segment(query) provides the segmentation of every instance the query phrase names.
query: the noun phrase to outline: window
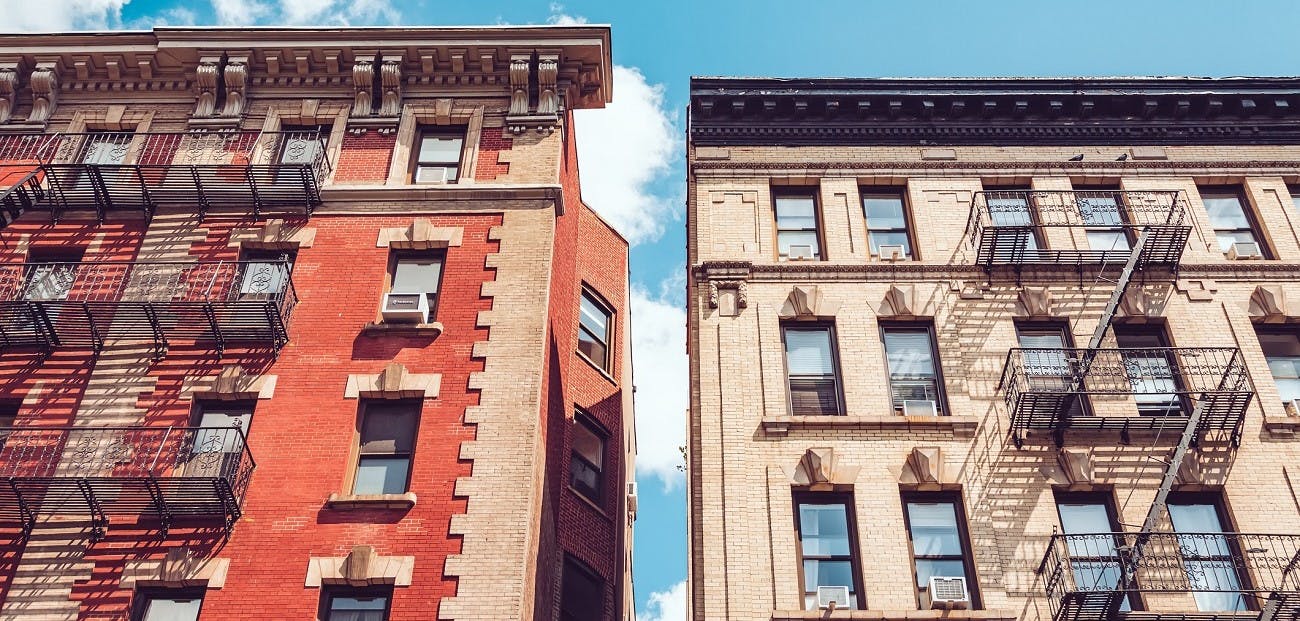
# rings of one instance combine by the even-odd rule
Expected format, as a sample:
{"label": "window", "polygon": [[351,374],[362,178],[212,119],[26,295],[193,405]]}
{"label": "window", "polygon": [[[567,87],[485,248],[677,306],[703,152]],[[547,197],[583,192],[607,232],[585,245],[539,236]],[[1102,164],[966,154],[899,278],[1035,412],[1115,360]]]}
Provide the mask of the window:
{"label": "window", "polygon": [[193,468],[206,468],[214,471],[208,476],[229,476],[237,473],[242,460],[246,439],[255,405],[250,402],[196,401],[196,425],[199,429],[195,431],[192,451],[195,456],[220,452],[221,458],[220,462],[205,463],[211,460],[197,460],[186,473],[191,475]]}
{"label": "window", "polygon": [[1025,249],[1035,250],[1044,246],[1039,227],[1037,227],[1031,202],[1032,191],[1026,188],[986,188],[984,193],[992,227],[1010,227],[1028,230]]}
{"label": "window", "polygon": [[598,505],[602,502],[604,484],[603,475],[603,459],[605,451],[605,433],[583,413],[575,413],[573,425],[573,434],[570,471],[570,484],[577,492]]}
{"label": "window", "polygon": [[1125,369],[1140,415],[1178,415],[1185,411],[1179,377],[1176,371],[1179,367],[1176,354],[1169,346],[1169,341],[1161,324],[1120,324],[1113,327],[1118,347],[1122,349],[1121,355]]}
{"label": "window", "polygon": [[1198,610],[1206,612],[1245,611],[1250,608],[1242,590],[1246,582],[1238,569],[1243,557],[1234,540],[1218,534],[1230,532],[1226,527],[1229,522],[1219,494],[1197,494],[1175,493],[1168,502],[1168,511],[1174,532],[1179,533],[1178,540],[1184,567]]}
{"label": "window", "polygon": [[1131,246],[1126,227],[1124,194],[1116,188],[1106,187],[1076,187],[1074,193],[1075,205],[1085,226],[1085,231],[1089,249],[1095,251],[1113,251],[1119,253],[1127,253]]}
{"label": "window", "polygon": [[1242,242],[1253,242],[1259,246],[1261,254],[1267,258],[1268,253],[1258,236],[1252,217],[1246,207],[1239,188],[1198,188],[1202,201],[1209,215],[1211,226],[1214,230],[1221,251],[1228,255],[1234,244]]}
{"label": "window", "polygon": [[400,494],[407,491],[417,423],[420,411],[420,402],[387,402],[371,401],[365,403],[361,422],[359,454],[353,488],[353,495]]}
{"label": "window", "polygon": [[456,183],[460,173],[461,159],[466,131],[464,127],[421,127],[411,180],[415,183]]}
{"label": "window", "polygon": [[1300,415],[1300,380],[1300,334],[1295,327],[1256,326],[1257,336],[1284,406],[1291,410],[1289,414]]}
{"label": "window", "polygon": [[281,127],[280,140],[279,163],[283,165],[313,165],[322,156],[332,128],[328,125],[286,125]]}
{"label": "window", "polygon": [[279,251],[249,250],[242,253],[240,267],[243,273],[241,277],[240,294],[241,299],[279,299],[288,287],[296,253],[292,251]]}
{"label": "window", "polygon": [[575,559],[566,556],[562,572],[560,611],[560,621],[601,621],[604,617],[604,582],[596,573]]}
{"label": "window", "polygon": [[174,590],[158,590],[156,591],[143,591],[136,597],[134,618],[138,621],[198,621],[202,600],[202,591]]}
{"label": "window", "polygon": [[124,132],[97,130],[89,130],[83,137],[84,142],[82,152],[81,163],[89,165],[120,165],[124,163],[134,137],[133,132]]}
{"label": "window", "polygon": [[914,258],[909,229],[909,221],[903,190],[884,190],[864,189],[862,193],[863,206],[868,232],[869,251],[872,256],[882,256],[879,246],[898,246],[902,248],[901,257],[910,259]]}
{"label": "window", "polygon": [[387,589],[330,589],[325,592],[325,601],[323,606],[322,621],[387,621],[391,598],[391,591]]}
{"label": "window", "polygon": [[1016,323],[1016,330],[1018,345],[1021,349],[1024,373],[1031,390],[1042,391],[1060,391],[1069,389],[1074,379],[1074,366],[1072,362],[1071,339],[1067,326],[1059,323]]}
{"label": "window", "polygon": [[611,312],[608,307],[596,297],[594,293],[584,288],[580,302],[580,317],[578,339],[578,350],[603,370],[610,371],[609,343],[611,334]]}
{"label": "window", "polygon": [[427,299],[430,321],[435,315],[443,266],[443,257],[440,253],[424,252],[396,253],[393,264],[391,293],[424,294]]}
{"label": "window", "polygon": [[24,299],[35,301],[59,301],[67,299],[75,281],[77,269],[82,258],[81,252],[53,252],[33,250],[29,254],[24,289]]}
{"label": "window", "polygon": [[922,609],[929,609],[929,581],[931,577],[962,577],[966,579],[967,589],[974,609],[979,607],[977,589],[973,578],[974,574],[965,529],[964,516],[959,495],[944,493],[918,493],[904,496],[905,511],[904,515],[913,557],[918,595],[918,606]]}
{"label": "window", "polygon": [[842,413],[834,330],[832,326],[822,324],[782,325],[791,413],[795,415],[837,415]]}
{"label": "window", "polygon": [[[1126,542],[1112,534],[1120,532],[1112,497],[1109,493],[1070,493],[1058,492],[1055,497],[1062,534],[1075,536],[1066,540],[1074,582],[1081,590],[1109,591],[1126,588],[1119,583],[1122,579],[1119,549]],[[1136,597],[1134,592],[1121,603],[1121,611],[1131,611]]]}
{"label": "window", "polygon": [[860,579],[855,521],[852,506],[852,496],[838,494],[811,493],[796,495],[796,527],[799,538],[799,554],[805,610],[818,610],[817,587],[842,586],[849,588],[849,602],[837,602],[837,608],[862,609],[859,586]]}
{"label": "window", "polygon": [[821,260],[819,225],[815,191],[787,189],[773,192],[778,256],[779,260]]}
{"label": "window", "polygon": [[1291,186],[1289,189],[1290,195],[1293,203],[1293,207],[1296,209],[1297,213],[1300,213],[1300,187],[1295,186]]}
{"label": "window", "polygon": [[942,385],[932,326],[924,324],[882,324],[881,329],[886,355],[892,401],[896,413],[912,415],[929,415],[931,405],[935,414],[945,413]]}

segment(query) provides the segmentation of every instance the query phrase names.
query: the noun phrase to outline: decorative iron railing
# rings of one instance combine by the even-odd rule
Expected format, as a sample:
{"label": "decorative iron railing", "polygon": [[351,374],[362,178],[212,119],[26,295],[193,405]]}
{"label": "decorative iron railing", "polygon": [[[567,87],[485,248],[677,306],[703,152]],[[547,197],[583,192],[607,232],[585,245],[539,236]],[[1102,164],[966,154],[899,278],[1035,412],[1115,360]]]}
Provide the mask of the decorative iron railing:
{"label": "decorative iron railing", "polygon": [[[1175,191],[983,191],[975,193],[967,229],[968,241],[975,250],[977,263],[988,268],[999,265],[1093,265],[1126,262],[1141,233],[1148,235],[1139,258],[1139,266],[1161,265],[1173,267],[1178,264],[1191,229],[1186,213],[1186,205],[1180,193]],[[1059,227],[1075,231],[1067,237],[1048,232]]]}
{"label": "decorative iron railing", "polygon": [[[1185,613],[1192,611],[1224,613],[1286,609],[1294,609],[1300,601],[1300,535],[1224,533],[1112,533],[1053,535],[1039,569],[1055,619],[1096,620],[1117,618],[1122,605],[1139,605],[1143,594],[1190,594],[1185,603],[1187,609],[1167,612]],[[1135,548],[1142,549],[1135,566],[1132,560]],[[1162,598],[1159,605],[1168,605],[1173,599]],[[1126,568],[1133,578],[1131,583],[1125,579]]]}
{"label": "decorative iron railing", "polygon": [[1237,440],[1244,413],[1255,391],[1238,348],[1149,348],[1059,349],[1014,348],[1009,351],[1000,385],[1011,417],[1011,429],[1018,444],[1027,430],[1144,430],[1168,427],[1173,430],[1186,421],[1195,406],[1205,402],[1198,432],[1226,429]]}
{"label": "decorative iron railing", "polygon": [[103,262],[0,264],[0,347],[38,346],[43,348],[89,346],[99,349],[109,339],[151,339],[163,351],[171,340],[213,341],[220,350],[229,341],[264,341],[278,350],[288,339],[287,327],[297,300],[288,262],[225,261],[209,262]]}
{"label": "decorative iron railing", "polygon": [[0,519],[21,522],[27,529],[40,514],[88,513],[102,528],[111,514],[157,515],[166,527],[174,517],[220,516],[229,524],[240,516],[240,506],[255,464],[247,447],[245,434],[238,426],[225,428],[176,427],[25,427],[0,429]]}

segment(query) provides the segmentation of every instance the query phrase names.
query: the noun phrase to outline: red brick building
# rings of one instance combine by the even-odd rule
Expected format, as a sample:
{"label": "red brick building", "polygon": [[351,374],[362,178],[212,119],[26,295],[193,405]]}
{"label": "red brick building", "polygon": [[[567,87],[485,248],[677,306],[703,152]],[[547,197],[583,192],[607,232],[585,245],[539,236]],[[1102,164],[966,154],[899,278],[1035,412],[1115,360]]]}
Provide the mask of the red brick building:
{"label": "red brick building", "polygon": [[572,110],[603,107],[612,97],[609,28],[585,27],[240,30],[158,29],[148,33],[0,35],[0,295],[0,619],[204,619],[631,619],[630,536],[634,505],[626,242],[580,200]]}

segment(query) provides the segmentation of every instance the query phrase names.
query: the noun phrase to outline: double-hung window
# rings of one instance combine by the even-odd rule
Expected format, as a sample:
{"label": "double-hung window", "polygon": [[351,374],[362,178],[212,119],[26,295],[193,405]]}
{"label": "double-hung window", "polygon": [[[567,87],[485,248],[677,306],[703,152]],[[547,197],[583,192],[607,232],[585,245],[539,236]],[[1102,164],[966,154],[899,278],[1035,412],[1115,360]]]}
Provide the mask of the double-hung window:
{"label": "double-hung window", "polygon": [[[864,214],[868,231],[869,250],[871,255],[887,259],[894,258],[914,259],[914,254],[909,227],[909,220],[903,191],[895,189],[863,189],[862,196]],[[880,251],[882,246],[886,248],[885,252]],[[897,257],[892,256],[897,253]]]}
{"label": "double-hung window", "polygon": [[240,268],[242,272],[240,287],[240,299],[279,299],[284,296],[290,280],[296,253],[292,251],[249,250],[244,252],[241,257]]}
{"label": "double-hung window", "polygon": [[1070,337],[1067,327],[1063,324],[1049,323],[1016,323],[1016,333],[1025,376],[1031,389],[1037,391],[1060,391],[1069,390],[1073,383],[1075,365],[1073,359],[1073,350],[1069,349]]}
{"label": "double-hung window", "polygon": [[247,435],[255,407],[252,402],[230,401],[196,401],[194,420],[198,428],[193,432],[192,459],[187,468],[187,476],[204,476],[232,478],[239,474],[239,469],[242,465]]}
{"label": "double-hung window", "polygon": [[326,591],[321,621],[388,621],[391,602],[392,589],[356,588],[333,588]]}
{"label": "double-hung window", "polygon": [[395,255],[393,263],[391,292],[399,294],[423,294],[427,300],[430,322],[436,315],[437,303],[444,258],[441,252],[414,251],[412,252],[399,252]]}
{"label": "double-hung window", "polygon": [[[1072,493],[1058,492],[1055,499],[1062,533],[1065,537],[1065,546],[1070,558],[1070,568],[1076,588],[1083,591],[1112,591],[1128,587],[1119,583],[1122,579],[1119,550],[1125,543],[1120,531],[1112,499],[1109,493]],[[1131,593],[1121,604],[1121,611],[1131,611],[1136,600],[1136,593]]]}
{"label": "double-hung window", "polygon": [[1116,253],[1112,256],[1126,256],[1131,244],[1126,229],[1125,208],[1122,192],[1112,188],[1076,188],[1074,193],[1075,205],[1079,212],[1081,220],[1086,226],[1085,231],[1089,250]]}
{"label": "double-hung window", "polygon": [[353,486],[353,495],[401,494],[407,492],[417,426],[420,412],[420,403],[415,401],[371,401],[364,403],[360,427],[359,452]]}
{"label": "double-hung window", "polygon": [[1256,332],[1266,360],[1284,406],[1291,410],[1291,415],[1300,415],[1300,330],[1293,326],[1282,327],[1256,326]]}
{"label": "double-hung window", "polygon": [[844,413],[841,404],[841,394],[834,331],[832,325],[788,323],[782,326],[791,414],[796,415],[836,415]]}
{"label": "double-hung window", "polygon": [[1180,369],[1175,351],[1169,347],[1169,341],[1163,326],[1158,324],[1120,324],[1113,329],[1124,367],[1140,415],[1178,415],[1185,411],[1181,382]]}
{"label": "double-hung window", "polygon": [[602,501],[604,484],[603,465],[606,442],[606,434],[584,414],[576,412],[572,426],[573,432],[570,471],[570,484],[573,489],[599,506]]}
{"label": "double-hung window", "polygon": [[590,291],[584,289],[581,294],[578,342],[578,350],[603,371],[610,371],[609,343],[611,335],[612,311]]}
{"label": "double-hung window", "polygon": [[1039,229],[1036,225],[1036,219],[1033,212],[1032,191],[1026,188],[997,188],[984,190],[984,195],[992,227],[1004,227],[1024,232],[1025,238],[1025,250],[1034,250],[1043,247]]}
{"label": "double-hung window", "polygon": [[456,183],[460,175],[461,162],[466,132],[463,126],[430,126],[420,128],[419,139],[415,150],[412,177],[413,183]]}
{"label": "double-hung window", "polygon": [[566,556],[564,561],[561,578],[560,621],[599,621],[604,618],[604,582],[595,572],[579,561]]}
{"label": "double-hung window", "polygon": [[788,188],[773,192],[778,256],[779,260],[822,260],[817,202],[814,189],[798,189]]}
{"label": "double-hung window", "polygon": [[132,617],[134,621],[198,621],[202,602],[202,591],[196,591],[176,589],[144,590],[137,596]]}
{"label": "double-hung window", "polygon": [[975,585],[971,553],[965,531],[964,516],[959,495],[946,493],[913,493],[904,496],[904,515],[913,557],[918,597],[918,607],[929,610],[930,596],[929,589],[931,578],[963,578],[973,608],[978,608],[977,590]]}
{"label": "double-hung window", "polygon": [[1201,199],[1209,215],[1210,222],[1221,250],[1226,256],[1236,248],[1239,255],[1246,250],[1249,244],[1255,244],[1261,256],[1268,258],[1268,252],[1261,240],[1253,218],[1244,201],[1239,188],[1199,188]]}
{"label": "double-hung window", "polygon": [[1178,534],[1178,546],[1189,584],[1199,611],[1206,612],[1233,612],[1250,610],[1250,606],[1243,591],[1244,577],[1239,569],[1245,566],[1244,557],[1235,540],[1223,534],[1230,532],[1221,497],[1213,494],[1176,494],[1171,496],[1167,506],[1173,530]]}
{"label": "double-hung window", "polygon": [[856,536],[856,530],[851,496],[842,494],[807,493],[796,495],[796,527],[799,538],[799,554],[805,610],[818,610],[818,587],[846,587],[848,594],[848,602],[837,602],[837,608],[862,609],[859,585],[861,581]]}
{"label": "double-hung window", "polygon": [[883,324],[881,330],[886,354],[892,403],[896,413],[910,415],[944,414],[945,410],[941,375],[932,324]]}

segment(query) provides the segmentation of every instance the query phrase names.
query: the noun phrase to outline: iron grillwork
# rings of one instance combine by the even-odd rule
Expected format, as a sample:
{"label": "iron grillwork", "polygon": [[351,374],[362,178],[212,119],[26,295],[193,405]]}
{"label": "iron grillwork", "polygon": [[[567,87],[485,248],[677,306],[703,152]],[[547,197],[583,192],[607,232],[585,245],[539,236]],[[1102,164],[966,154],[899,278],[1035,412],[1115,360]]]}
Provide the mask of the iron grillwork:
{"label": "iron grillwork", "polygon": [[[1092,266],[1125,263],[1140,234],[1146,230],[1147,238],[1137,263],[1138,268],[1157,266],[1177,268],[1191,230],[1184,200],[1177,191],[1034,191],[983,191],[975,193],[967,229],[968,241],[975,250],[977,263],[989,271],[998,266]],[[1051,248],[1048,231],[1063,228],[1070,231],[1070,248]]]}
{"label": "iron grillwork", "polygon": [[1008,355],[1000,384],[1011,419],[1010,429],[1017,447],[1022,444],[1026,431],[1051,430],[1060,445],[1065,431],[1119,431],[1127,437],[1128,431],[1168,430],[1179,431],[1188,424],[1193,407],[1203,402],[1205,407],[1196,435],[1213,430],[1228,431],[1234,444],[1239,442],[1244,413],[1255,393],[1239,348],[1162,348],[1056,349],[1012,348]]}
{"label": "iron grillwork", "polygon": [[110,514],[157,516],[164,531],[175,518],[219,518],[228,529],[241,516],[241,504],[255,463],[247,447],[245,434],[238,426],[226,428],[174,427],[30,427],[0,428],[0,520],[20,524],[28,534],[38,516],[61,514],[90,515],[97,535],[102,536]]}
{"label": "iron grillwork", "polygon": [[38,348],[45,351],[66,347],[89,347],[99,351],[107,340],[152,340],[160,357],[174,340],[188,340],[213,343],[220,352],[231,342],[264,343],[277,351],[288,341],[288,325],[297,301],[287,262],[228,261],[209,262],[98,262],[0,264],[0,351],[11,348]]}
{"label": "iron grillwork", "polygon": [[108,211],[135,211],[150,217],[158,207],[197,208],[201,216],[214,206],[248,208],[256,216],[267,210],[302,208],[308,215],[320,202],[320,187],[331,169],[326,148],[328,136],[313,130],[277,132],[237,131],[211,132],[99,132],[0,136],[0,167],[37,166],[41,172],[39,183],[43,193],[31,208],[49,211],[56,221],[67,210],[91,210],[102,220]]}
{"label": "iron grillwork", "polygon": [[[1099,621],[1119,618],[1123,603],[1142,604],[1144,594],[1191,594],[1191,598],[1149,597],[1148,608],[1163,608],[1181,601],[1186,608],[1164,612],[1156,610],[1128,613],[1130,619],[1203,619],[1250,618],[1294,621],[1300,618],[1300,535],[1148,532],[1053,535],[1038,571],[1043,580],[1054,621]],[[1131,550],[1140,545],[1143,551],[1135,567],[1131,562]],[[1126,569],[1134,579],[1128,584],[1124,577]]]}

